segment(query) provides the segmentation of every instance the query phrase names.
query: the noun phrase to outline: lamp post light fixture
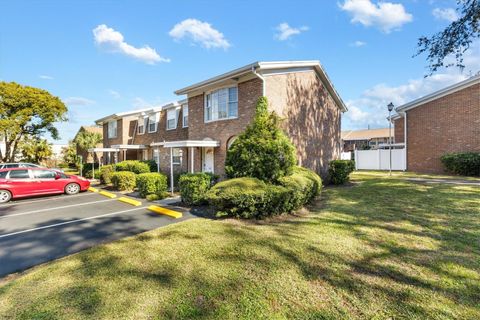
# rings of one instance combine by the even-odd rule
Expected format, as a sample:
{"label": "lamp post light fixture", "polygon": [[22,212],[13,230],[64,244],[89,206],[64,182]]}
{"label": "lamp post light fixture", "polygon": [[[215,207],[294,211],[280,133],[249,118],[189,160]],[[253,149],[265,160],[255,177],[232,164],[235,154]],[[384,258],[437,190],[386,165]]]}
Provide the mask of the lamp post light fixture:
{"label": "lamp post light fixture", "polygon": [[391,113],[394,108],[394,106],[392,102],[390,102],[387,106],[389,113],[389,174],[391,177],[392,173],[392,142],[391,125],[392,121],[391,117]]}

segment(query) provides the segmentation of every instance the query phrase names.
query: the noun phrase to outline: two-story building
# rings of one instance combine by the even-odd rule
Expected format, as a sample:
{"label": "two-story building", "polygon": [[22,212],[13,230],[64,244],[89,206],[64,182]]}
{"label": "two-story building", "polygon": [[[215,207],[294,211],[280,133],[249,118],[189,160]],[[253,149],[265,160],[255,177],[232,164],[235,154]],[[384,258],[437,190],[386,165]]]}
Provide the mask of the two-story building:
{"label": "two-story building", "polygon": [[[105,150],[115,151],[118,160],[129,159],[153,159],[157,161],[159,171],[192,172],[205,171],[223,175],[225,160],[228,148],[236,138],[253,121],[256,103],[259,97],[266,96],[269,102],[269,109],[281,115],[283,128],[297,149],[298,164],[316,171],[324,177],[327,173],[329,161],[339,158],[341,146],[340,133],[341,113],[347,110],[345,105],[318,61],[280,61],[276,62],[256,62],[175,91],[176,95],[183,95],[187,98],[161,107],[114,114],[95,121],[99,125],[103,125]],[[105,155],[103,159],[113,159]]]}

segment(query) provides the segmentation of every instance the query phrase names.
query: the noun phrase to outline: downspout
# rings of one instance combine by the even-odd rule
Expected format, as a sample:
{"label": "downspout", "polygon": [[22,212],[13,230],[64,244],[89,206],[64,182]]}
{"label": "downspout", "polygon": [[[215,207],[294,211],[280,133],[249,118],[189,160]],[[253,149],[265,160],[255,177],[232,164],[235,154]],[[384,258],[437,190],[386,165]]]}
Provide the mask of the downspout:
{"label": "downspout", "polygon": [[262,95],[266,97],[266,82],[265,77],[260,74],[256,72],[256,69],[253,65],[252,68],[252,73],[262,80]]}
{"label": "downspout", "polygon": [[405,162],[405,170],[406,172],[408,167],[407,162],[408,157],[407,152],[408,152],[407,145],[407,111],[405,111],[404,114],[404,142],[405,156],[404,154],[405,159],[404,164]]}

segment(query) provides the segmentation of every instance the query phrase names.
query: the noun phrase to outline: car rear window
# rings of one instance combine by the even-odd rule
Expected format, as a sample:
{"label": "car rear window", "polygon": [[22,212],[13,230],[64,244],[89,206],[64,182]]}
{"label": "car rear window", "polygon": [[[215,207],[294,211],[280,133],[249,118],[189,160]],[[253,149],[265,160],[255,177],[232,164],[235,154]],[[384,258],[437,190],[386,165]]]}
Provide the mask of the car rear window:
{"label": "car rear window", "polygon": [[12,170],[11,172],[10,170],[9,178],[12,179],[29,179],[30,177],[28,171],[29,170]]}
{"label": "car rear window", "polygon": [[7,164],[6,163],[5,168],[18,168],[19,166],[19,164]]}
{"label": "car rear window", "polygon": [[52,171],[48,170],[33,170],[34,177],[38,179],[54,179],[56,175],[56,173]]}
{"label": "car rear window", "polygon": [[2,179],[6,178],[8,171],[4,171],[0,172],[0,179]]}

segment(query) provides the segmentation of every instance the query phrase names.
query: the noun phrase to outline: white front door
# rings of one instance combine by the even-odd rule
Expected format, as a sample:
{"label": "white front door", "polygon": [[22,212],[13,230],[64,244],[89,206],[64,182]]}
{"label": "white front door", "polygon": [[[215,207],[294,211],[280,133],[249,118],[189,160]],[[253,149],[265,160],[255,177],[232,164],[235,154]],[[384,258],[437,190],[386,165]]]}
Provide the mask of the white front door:
{"label": "white front door", "polygon": [[214,171],[214,149],[212,148],[204,148],[202,149],[203,167],[203,172],[209,172],[213,173]]}

